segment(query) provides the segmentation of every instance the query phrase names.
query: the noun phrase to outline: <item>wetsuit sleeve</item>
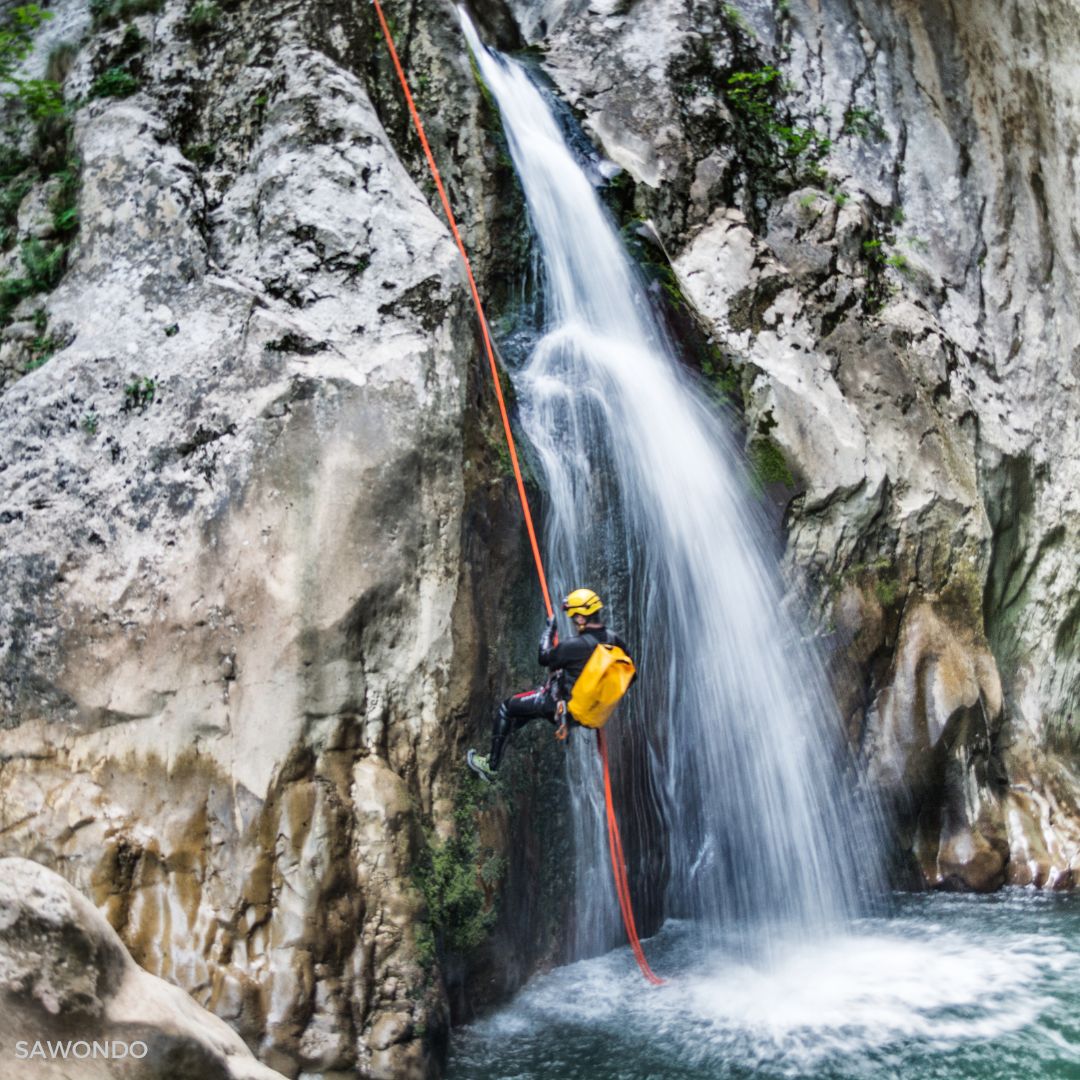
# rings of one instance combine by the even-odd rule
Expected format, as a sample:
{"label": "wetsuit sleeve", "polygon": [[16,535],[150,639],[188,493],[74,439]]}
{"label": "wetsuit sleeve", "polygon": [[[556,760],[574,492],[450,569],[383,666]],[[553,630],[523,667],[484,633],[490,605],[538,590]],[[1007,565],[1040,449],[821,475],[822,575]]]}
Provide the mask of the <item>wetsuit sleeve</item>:
{"label": "wetsuit sleeve", "polygon": [[571,642],[557,645],[547,649],[541,648],[539,656],[540,664],[552,670],[564,667],[568,661],[574,657],[575,651]]}
{"label": "wetsuit sleeve", "polygon": [[548,620],[539,642],[539,655],[541,664],[545,664],[544,656],[554,648],[554,644],[556,633],[556,620],[555,616],[551,616]]}

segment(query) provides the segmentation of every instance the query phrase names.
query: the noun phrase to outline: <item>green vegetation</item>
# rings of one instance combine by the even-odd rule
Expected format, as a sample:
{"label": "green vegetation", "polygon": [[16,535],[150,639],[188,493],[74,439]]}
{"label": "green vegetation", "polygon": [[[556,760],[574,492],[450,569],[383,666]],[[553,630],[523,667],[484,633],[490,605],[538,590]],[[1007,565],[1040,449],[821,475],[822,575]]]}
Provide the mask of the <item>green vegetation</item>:
{"label": "green vegetation", "polygon": [[40,336],[33,340],[30,347],[30,357],[23,367],[24,373],[38,369],[48,362],[57,351],[63,347],[64,343],[60,338]]}
{"label": "green vegetation", "polygon": [[80,429],[89,437],[93,437],[98,432],[99,420],[97,413],[92,412],[85,413],[80,422]]}
{"label": "green vegetation", "polygon": [[58,282],[63,273],[68,249],[62,244],[50,244],[37,240],[28,240],[21,245],[20,258],[26,272],[25,276],[15,278],[7,276],[0,277],[0,322],[5,325],[10,321],[12,310],[24,299],[37,293],[51,290]]}
{"label": "green vegetation", "polygon": [[97,77],[91,85],[88,96],[90,99],[102,97],[128,97],[137,91],[139,84],[138,79],[124,68],[112,67]]}
{"label": "green vegetation", "polygon": [[183,156],[201,168],[211,165],[216,159],[218,148],[216,144],[210,143],[186,144],[182,149]]}
{"label": "green vegetation", "polygon": [[144,14],[156,14],[161,12],[164,6],[164,0],[90,0],[89,9],[95,26],[103,27],[113,25]]}
{"label": "green vegetation", "polygon": [[898,568],[892,559],[884,556],[867,563],[856,563],[849,566],[838,576],[832,580],[831,585],[834,590],[839,590],[845,581],[852,581],[864,590],[870,589],[884,609],[892,608],[902,596],[903,589]]}
{"label": "green vegetation", "polygon": [[[907,278],[914,277],[914,270],[905,254],[892,248],[896,237],[890,227],[879,222],[874,237],[863,241],[862,248],[867,268],[867,284],[863,299],[864,310],[870,313],[878,311],[897,290],[896,281],[890,282],[885,275],[885,270],[892,269]],[[911,246],[918,251],[919,238],[914,238]],[[894,211],[891,219],[897,219]]]}
{"label": "green vegetation", "polygon": [[721,6],[721,13],[726,22],[732,27],[751,37],[755,36],[753,29],[749,26],[741,12],[737,8],[731,4],[726,3]]}
{"label": "green vegetation", "polygon": [[135,409],[142,411],[155,400],[157,390],[156,381],[152,378],[144,376],[134,375],[131,382],[126,385],[123,390],[124,399],[123,404],[123,411],[131,411]]}
{"label": "green vegetation", "polygon": [[826,177],[821,163],[831,147],[831,140],[812,125],[796,122],[784,106],[784,99],[791,89],[775,66],[765,65],[760,68],[733,72],[728,76],[724,89],[725,97],[740,130],[744,152],[762,171],[779,168],[786,172],[792,186],[807,178],[823,183]]}
{"label": "green vegetation", "polygon": [[741,405],[742,397],[740,372],[714,347],[701,361],[701,370],[706,382],[706,386],[712,396],[721,401]]}
{"label": "green vegetation", "polygon": [[62,112],[64,108],[60,84],[52,79],[25,79],[18,75],[18,68],[33,50],[33,37],[40,25],[53,17],[52,13],[44,10],[34,3],[13,8],[0,27],[0,86],[4,87],[3,94],[6,99],[18,102],[22,111],[34,121],[45,120]]}
{"label": "green vegetation", "polygon": [[781,448],[768,434],[756,436],[751,442],[748,454],[754,477],[762,488],[778,483],[790,488],[795,487],[795,480]]}
{"label": "green vegetation", "polygon": [[876,581],[874,585],[874,590],[875,594],[882,606],[887,608],[893,606],[898,597],[900,589],[900,582],[894,578],[883,578]]}
{"label": "green vegetation", "polygon": [[852,108],[845,112],[841,131],[842,135],[868,139],[879,142],[884,141],[887,137],[880,115],[871,110],[860,108]]}
{"label": "green vegetation", "polygon": [[[0,276],[0,326],[10,322],[14,309],[24,298],[53,289],[65,270],[69,245],[78,227],[77,201],[79,182],[79,163],[70,150],[70,116],[63,102],[62,81],[70,69],[75,51],[73,45],[59,44],[48,56],[45,79],[23,79],[18,73],[19,67],[32,51],[35,31],[53,15],[34,4],[16,6],[0,21],[0,93],[15,105],[13,121],[0,148],[0,250],[10,250],[15,241],[19,208],[35,185],[53,179],[53,192],[48,205],[53,229],[42,238],[27,239],[18,248],[23,274]],[[34,318],[39,335],[32,345],[23,370],[32,370],[46,363],[59,344],[44,336],[44,311]],[[34,125],[33,153],[23,153],[25,124]]]}
{"label": "green vegetation", "polygon": [[482,943],[493,928],[497,913],[491,897],[495,887],[505,872],[505,860],[481,848],[476,819],[497,789],[468,774],[458,790],[454,813],[455,834],[442,842],[427,835],[426,849],[413,877],[427,904],[427,923],[418,933],[418,944],[422,962],[429,966],[439,957],[449,953],[467,953]]}
{"label": "green vegetation", "polygon": [[510,478],[515,476],[512,462],[504,433],[501,428],[491,431],[487,436],[488,446],[497,463],[499,475]]}
{"label": "green vegetation", "polygon": [[188,31],[194,36],[207,35],[219,26],[222,20],[222,11],[217,3],[198,0],[190,9],[185,20]]}
{"label": "green vegetation", "polygon": [[886,257],[884,261],[884,265],[897,270],[906,276],[910,276],[914,273],[905,255],[898,252],[896,252]]}

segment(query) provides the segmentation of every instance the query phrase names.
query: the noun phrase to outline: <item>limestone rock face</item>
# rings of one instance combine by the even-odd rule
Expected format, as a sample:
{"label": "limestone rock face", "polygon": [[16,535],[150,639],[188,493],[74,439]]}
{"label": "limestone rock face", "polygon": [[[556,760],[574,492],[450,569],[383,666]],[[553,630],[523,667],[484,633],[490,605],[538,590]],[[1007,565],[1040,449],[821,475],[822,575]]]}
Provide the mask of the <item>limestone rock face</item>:
{"label": "limestone rock face", "polygon": [[[475,325],[453,243],[441,219],[367,0],[224,0],[199,24],[183,0],[96,22],[83,0],[55,0],[37,57],[66,41],[76,48],[64,91],[75,110],[79,229],[60,286],[18,304],[0,342],[0,853],[45,863],[91,898],[138,962],[225,1020],[268,1067],[290,1077],[421,1077],[434,1073],[450,1015],[473,1007],[467,974],[432,964],[431,927],[416,869],[455,830],[460,758],[528,642],[529,562],[478,383]],[[1073,886],[1080,863],[1080,815],[1072,719],[1080,683],[1080,477],[1073,143],[1077,128],[1076,24],[1065,3],[936,9],[842,1],[726,4],[704,0],[488,0],[473,7],[499,43],[541,42],[544,66],[623,177],[628,213],[670,256],[680,291],[743,408],[750,454],[771,454],[788,537],[787,561],[832,637],[844,724],[897,813],[899,845],[913,875],[938,887]],[[528,263],[519,196],[499,151],[497,120],[474,82],[449,0],[387,0],[421,111],[493,310],[510,309]],[[484,893],[531,928],[529,953],[493,949],[480,979],[490,997],[511,990],[545,948],[546,921],[560,922],[519,815],[504,809],[481,820],[478,844],[510,867]],[[16,207],[1,270],[18,271],[18,244],[50,240],[55,186],[38,185]],[[739,72],[767,87],[756,139],[729,88]],[[47,363],[22,375],[43,319],[56,349]],[[136,80],[126,98],[91,92],[116,67]],[[106,968],[137,984],[109,941]],[[85,941],[107,941],[73,906]]]}
{"label": "limestone rock face", "polygon": [[237,1080],[271,1080],[282,1075],[260,1064],[236,1033],[221,1020],[196,1004],[186,992],[138,968],[101,912],[58,875],[26,859],[0,858],[0,985],[4,1006],[0,1018],[0,1046],[9,1065],[29,1080],[47,1080],[74,1075],[90,1080],[118,1077],[133,1080],[197,1080],[211,1076]]}
{"label": "limestone rock face", "polygon": [[[80,228],[62,284],[38,303],[70,344],[6,389],[0,444],[0,851],[53,866],[97,904],[142,967],[182,988],[234,1027],[260,1058],[286,1075],[428,1076],[449,1019],[439,971],[417,945],[428,915],[414,875],[429,844],[450,832],[463,745],[486,727],[493,682],[505,680],[506,657],[488,653],[509,619],[492,616],[491,592],[512,598],[524,563],[502,476],[477,393],[475,323],[452,238],[399,158],[400,107],[379,70],[389,136],[362,75],[386,61],[369,4],[219,4],[216,25],[196,31],[179,1],[120,25],[90,25],[80,1],[52,5],[79,50],[64,92],[83,99],[102,70],[127,63],[140,88],[127,98],[93,97],[77,111],[73,139],[81,163]],[[453,105],[432,126],[432,136],[476,140],[480,99],[462,50],[445,46],[456,13],[448,3],[427,12],[411,38],[412,59]],[[448,167],[464,205],[482,207],[491,190]],[[471,240],[482,253],[497,215],[477,212]],[[493,556],[502,559],[498,582],[475,581]]]}
{"label": "limestone rock face", "polygon": [[[1080,516],[1077,267],[1075,176],[1068,150],[1080,129],[1077,72],[1066,59],[1078,44],[1075,20],[1064,3],[1034,12],[1021,3],[941,9],[836,2],[775,4],[701,2],[542,4],[520,0],[514,6],[528,35],[546,45],[546,68],[608,155],[636,182],[632,212],[653,219],[684,293],[741,385],[750,451],[766,442],[782,453],[793,482],[785,491],[789,568],[821,602],[823,623],[834,628],[845,722],[893,800],[910,863],[931,884],[987,889],[1007,880],[1061,886],[1074,880],[1077,820],[1071,806],[1074,717],[1080,686]],[[730,91],[763,84],[756,116]]]}

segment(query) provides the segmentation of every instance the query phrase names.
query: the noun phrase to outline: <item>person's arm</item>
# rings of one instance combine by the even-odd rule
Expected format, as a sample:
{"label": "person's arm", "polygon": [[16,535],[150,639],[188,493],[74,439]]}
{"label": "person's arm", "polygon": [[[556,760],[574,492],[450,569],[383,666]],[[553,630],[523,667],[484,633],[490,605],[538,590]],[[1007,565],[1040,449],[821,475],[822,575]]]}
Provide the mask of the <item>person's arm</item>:
{"label": "person's arm", "polygon": [[554,618],[552,618],[540,643],[539,656],[539,663],[553,671],[564,667],[576,658],[581,647],[579,638],[572,638],[568,641],[555,644]]}
{"label": "person's arm", "polygon": [[556,643],[557,636],[556,627],[556,617],[553,615],[549,618],[539,643],[538,659],[540,666],[553,667],[551,659],[558,647]]}

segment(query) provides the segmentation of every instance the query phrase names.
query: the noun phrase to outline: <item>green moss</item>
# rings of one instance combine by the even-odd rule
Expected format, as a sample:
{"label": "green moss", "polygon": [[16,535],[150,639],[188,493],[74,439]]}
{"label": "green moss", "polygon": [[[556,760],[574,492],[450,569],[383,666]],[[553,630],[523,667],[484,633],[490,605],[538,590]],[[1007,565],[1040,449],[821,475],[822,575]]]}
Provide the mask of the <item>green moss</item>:
{"label": "green moss", "polygon": [[874,588],[875,594],[882,606],[887,608],[893,606],[899,594],[900,589],[900,585],[899,581],[893,578],[886,578],[875,581]]}
{"label": "green moss", "polygon": [[426,902],[427,922],[418,932],[417,939],[421,962],[429,966],[437,959],[450,954],[467,954],[480,945],[492,931],[497,915],[496,907],[488,896],[505,872],[505,860],[491,851],[481,849],[476,818],[499,789],[467,773],[463,779],[455,800],[454,834],[446,840],[437,840],[429,831],[420,864],[414,872],[414,879]]}
{"label": "green moss", "polygon": [[729,3],[721,4],[721,15],[731,28],[745,34],[750,37],[755,37],[754,31],[749,25],[742,14],[736,7]]}
{"label": "green moss", "polygon": [[846,581],[854,582],[862,589],[872,591],[879,602],[884,608],[893,608],[905,593],[899,569],[894,561],[887,557],[880,557],[869,562],[851,564],[838,576],[832,580],[831,585],[834,590],[839,590]]}
{"label": "green moss", "polygon": [[713,397],[726,402],[741,405],[741,377],[739,372],[726,356],[714,346],[701,361],[701,370],[706,381],[706,385]]}
{"label": "green moss", "polygon": [[769,435],[758,435],[752,442],[749,449],[749,459],[756,480],[763,487],[775,484],[782,484],[790,488],[795,486],[794,476],[779,445]]}

